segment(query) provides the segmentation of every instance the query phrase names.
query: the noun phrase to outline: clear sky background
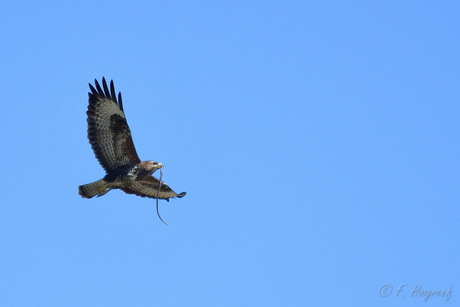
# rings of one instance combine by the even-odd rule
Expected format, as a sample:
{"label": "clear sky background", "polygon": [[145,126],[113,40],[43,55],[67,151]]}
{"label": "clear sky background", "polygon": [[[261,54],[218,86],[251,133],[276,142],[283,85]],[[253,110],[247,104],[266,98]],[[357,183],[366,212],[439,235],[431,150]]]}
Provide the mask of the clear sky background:
{"label": "clear sky background", "polygon": [[[460,2],[452,1],[8,1],[0,2],[0,86],[2,97],[0,243],[0,306],[451,306],[460,303],[459,236],[460,200]],[[77,193],[77,186],[102,178],[104,173],[95,158],[86,137],[87,84],[104,76],[115,81],[116,91],[121,91],[137,151],[142,159],[164,163],[164,180],[177,192],[187,191],[187,197],[159,203],[166,226],[155,216],[155,201],[113,191],[98,199],[82,199]],[[447,291],[452,287],[450,296],[432,296],[424,303],[421,290]]]}

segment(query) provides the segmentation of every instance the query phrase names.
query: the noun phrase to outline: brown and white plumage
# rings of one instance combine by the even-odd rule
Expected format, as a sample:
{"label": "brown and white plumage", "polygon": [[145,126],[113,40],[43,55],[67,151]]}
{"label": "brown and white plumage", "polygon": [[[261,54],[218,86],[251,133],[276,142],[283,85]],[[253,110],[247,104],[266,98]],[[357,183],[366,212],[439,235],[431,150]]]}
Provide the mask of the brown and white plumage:
{"label": "brown and white plumage", "polygon": [[94,88],[90,83],[89,102],[87,114],[88,130],[88,138],[95,155],[99,162],[106,172],[106,176],[102,179],[79,187],[79,194],[86,199],[95,196],[102,196],[112,189],[120,189],[127,193],[145,197],[168,200],[175,197],[183,197],[186,193],[184,192],[177,194],[165,183],[151,176],[158,169],[164,168],[162,164],[152,161],[141,161],[134,146],[131,133],[124,114],[121,93],[116,94],[113,81],[110,82],[110,90],[104,77],[102,80],[102,88],[96,79]]}
{"label": "brown and white plumage", "polygon": [[[130,185],[120,189],[129,194],[134,194],[139,196],[144,197],[156,198],[158,191],[160,181],[154,177],[150,176],[136,181]],[[175,197],[182,197],[186,194],[184,192],[177,194],[173,191],[164,183],[162,183],[160,189],[161,194],[164,198]]]}
{"label": "brown and white plumage", "polygon": [[110,92],[104,77],[102,78],[103,90],[96,79],[95,82],[96,89],[90,84],[91,93],[89,93],[89,102],[87,114],[88,130],[88,139],[95,154],[102,167],[108,172],[116,170],[120,166],[137,164],[141,161],[134,146],[131,134],[123,109],[121,92],[116,97],[113,80],[110,84]]}

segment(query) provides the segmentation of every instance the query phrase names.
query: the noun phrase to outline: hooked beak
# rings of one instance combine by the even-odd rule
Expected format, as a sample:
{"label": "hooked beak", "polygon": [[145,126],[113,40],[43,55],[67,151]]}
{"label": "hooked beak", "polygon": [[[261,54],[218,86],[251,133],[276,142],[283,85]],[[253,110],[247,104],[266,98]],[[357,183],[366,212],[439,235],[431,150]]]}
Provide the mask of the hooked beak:
{"label": "hooked beak", "polygon": [[164,167],[162,163],[157,163],[157,166],[155,166],[159,169],[163,169]]}

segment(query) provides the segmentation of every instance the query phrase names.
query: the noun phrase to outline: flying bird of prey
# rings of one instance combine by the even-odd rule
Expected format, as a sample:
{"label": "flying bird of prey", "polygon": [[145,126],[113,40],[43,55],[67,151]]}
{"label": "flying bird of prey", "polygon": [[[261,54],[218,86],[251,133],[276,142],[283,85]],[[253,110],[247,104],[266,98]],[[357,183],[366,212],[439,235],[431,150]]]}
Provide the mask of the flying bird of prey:
{"label": "flying bird of prey", "polygon": [[106,172],[105,177],[95,182],[79,186],[79,194],[85,198],[104,195],[112,189],[120,189],[129,194],[158,199],[180,198],[185,196],[185,192],[177,194],[165,183],[152,176],[155,171],[164,167],[161,163],[153,161],[141,161],[136,152],[129,127],[123,110],[122,97],[120,92],[116,95],[113,81],[110,82],[110,91],[104,78],[102,78],[102,88],[96,79],[94,88],[90,83],[89,102],[87,114],[88,130],[88,138],[95,155],[97,159]]}

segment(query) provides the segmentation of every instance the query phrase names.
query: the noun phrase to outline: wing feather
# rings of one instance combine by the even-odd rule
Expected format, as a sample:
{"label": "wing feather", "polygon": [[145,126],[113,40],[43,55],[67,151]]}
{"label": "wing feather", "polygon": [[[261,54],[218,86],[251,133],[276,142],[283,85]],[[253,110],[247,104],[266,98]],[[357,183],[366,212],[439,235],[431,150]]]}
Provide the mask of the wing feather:
{"label": "wing feather", "polygon": [[166,199],[176,197],[180,198],[185,196],[185,192],[178,194],[173,191],[166,183],[162,182],[161,187],[159,194],[158,193],[158,189],[160,181],[152,176],[150,176],[143,179],[134,182],[127,187],[123,187],[121,188],[125,193],[139,195],[137,196],[153,198]]}
{"label": "wing feather", "polygon": [[[111,80],[110,85],[110,93],[111,97],[112,97],[116,98],[116,94],[114,86],[113,80]],[[123,110],[123,108],[121,104],[120,105],[120,101],[119,103],[120,109]]]}
{"label": "wing feather", "polygon": [[124,113],[122,104],[121,93],[118,94],[118,101],[113,82],[111,81],[109,91],[105,78],[102,78],[102,88],[97,80],[95,80],[95,87],[89,84],[91,92],[89,92],[89,102],[87,114],[88,130],[88,138],[96,157],[103,168],[108,172],[117,169],[118,167],[130,164],[131,165],[139,163],[140,161],[133,143],[132,136]]}

